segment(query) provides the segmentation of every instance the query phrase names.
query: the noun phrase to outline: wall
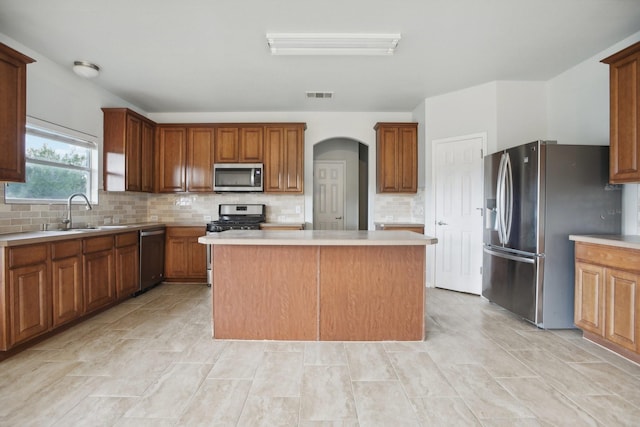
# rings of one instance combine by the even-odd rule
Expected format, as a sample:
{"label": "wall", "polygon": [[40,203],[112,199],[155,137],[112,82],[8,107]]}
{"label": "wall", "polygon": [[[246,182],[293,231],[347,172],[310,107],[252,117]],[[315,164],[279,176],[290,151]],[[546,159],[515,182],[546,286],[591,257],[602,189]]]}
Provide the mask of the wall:
{"label": "wall", "polygon": [[[376,164],[375,133],[373,127],[378,121],[401,122],[412,121],[413,115],[409,112],[305,112],[227,112],[221,113],[212,112],[208,113],[151,113],[148,117],[159,123],[192,123],[293,122],[304,122],[308,125],[305,134],[305,160],[304,221],[312,224],[313,212],[313,146],[320,142],[335,138],[345,138],[363,143],[368,146],[369,164],[368,189],[369,199],[369,229],[374,229],[374,222],[379,215],[377,211],[376,183],[375,168],[370,166]],[[411,216],[411,211],[397,213],[402,216]],[[279,203],[276,199],[270,199],[269,202]]]}
{"label": "wall", "polygon": [[[600,63],[601,60],[622,49],[640,40],[640,31],[559,75],[547,82],[548,116],[549,135],[559,140],[582,144],[609,145],[609,70],[607,65]],[[640,184],[623,184],[623,233],[636,235],[640,234]]]}
{"label": "wall", "polygon": [[[33,58],[37,61],[27,66],[27,115],[48,122],[97,137],[100,142],[102,138],[102,106],[125,106],[135,110],[134,106],[106,91],[101,89],[91,82],[74,75],[70,67],[66,68],[50,61],[44,56],[5,36],[0,33],[1,42]],[[94,224],[103,224],[105,220],[119,220],[123,223],[147,221],[147,196],[143,194],[107,193],[100,191],[98,204],[90,211],[86,211],[80,206],[73,206],[74,222],[88,222]],[[38,230],[46,223],[56,228],[65,214],[65,205],[33,204],[4,204],[4,185],[0,185],[0,233],[5,233]],[[99,163],[101,164],[101,142],[100,143]]]}
{"label": "wall", "polygon": [[[0,41],[38,61],[27,67],[27,115],[96,136],[100,143],[99,163],[102,163],[102,107],[128,107],[158,122],[282,122],[291,121],[307,123],[305,154],[305,196],[261,196],[257,198],[242,194],[236,199],[246,202],[264,203],[271,208],[270,219],[292,222],[312,221],[312,183],[313,145],[321,141],[336,137],[341,138],[352,138],[369,146],[369,165],[375,165],[375,134],[373,127],[377,121],[411,121],[411,114],[394,112],[388,113],[299,113],[291,112],[269,113],[244,112],[240,113],[148,114],[126,101],[73,74],[70,67],[64,67],[49,60],[43,55],[1,34]],[[218,203],[233,203],[234,197],[229,195],[147,195],[136,193],[122,193],[117,196],[116,206],[148,204],[146,213],[137,208],[135,216],[123,215],[123,222],[138,222],[148,220],[156,216],[162,221],[186,218],[199,221],[206,216],[216,216]],[[3,196],[0,208],[0,228],[0,232],[12,232],[38,228],[42,221],[36,218],[58,218],[63,205],[5,205]],[[110,205],[114,202],[107,193],[99,192],[99,203],[89,219],[101,221],[114,215]],[[375,167],[369,169],[369,212],[375,213]],[[369,227],[373,228],[373,215],[369,215]],[[22,212],[22,220],[14,217],[16,212]],[[34,219],[24,220],[25,216]]]}

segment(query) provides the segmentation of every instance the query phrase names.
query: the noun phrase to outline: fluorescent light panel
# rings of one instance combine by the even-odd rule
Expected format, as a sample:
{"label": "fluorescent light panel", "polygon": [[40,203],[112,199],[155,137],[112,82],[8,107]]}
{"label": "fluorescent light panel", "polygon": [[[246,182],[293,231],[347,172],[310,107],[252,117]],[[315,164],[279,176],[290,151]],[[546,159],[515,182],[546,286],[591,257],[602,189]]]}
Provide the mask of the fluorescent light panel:
{"label": "fluorescent light panel", "polygon": [[322,34],[318,33],[267,33],[266,36],[272,55],[392,55],[401,37],[400,33],[392,34],[371,34],[337,33]]}

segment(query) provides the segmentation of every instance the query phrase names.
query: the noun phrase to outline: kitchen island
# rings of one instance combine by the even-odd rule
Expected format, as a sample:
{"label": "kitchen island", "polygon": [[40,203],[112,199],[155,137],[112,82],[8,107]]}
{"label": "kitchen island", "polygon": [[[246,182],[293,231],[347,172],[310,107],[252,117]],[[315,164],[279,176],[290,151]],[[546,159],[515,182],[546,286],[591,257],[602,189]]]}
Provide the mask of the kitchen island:
{"label": "kitchen island", "polygon": [[333,231],[315,230],[293,231],[259,231],[233,230],[198,238],[200,243],[212,245],[213,287],[213,337],[222,339],[358,341],[399,340],[424,340],[424,327],[426,246],[437,243],[437,239],[407,231]]}

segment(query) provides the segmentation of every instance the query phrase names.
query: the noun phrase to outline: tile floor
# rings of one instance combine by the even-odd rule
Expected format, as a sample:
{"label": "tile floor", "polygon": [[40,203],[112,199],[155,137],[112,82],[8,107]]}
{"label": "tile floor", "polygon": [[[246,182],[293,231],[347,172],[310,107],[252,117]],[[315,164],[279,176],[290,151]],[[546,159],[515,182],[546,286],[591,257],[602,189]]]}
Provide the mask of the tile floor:
{"label": "tile floor", "polygon": [[578,331],[541,331],[478,297],[433,289],[427,289],[427,338],[425,342],[269,342],[215,341],[210,338],[210,290],[204,286],[164,284],[137,298],[132,299],[5,361],[0,363],[0,426],[444,426],[603,426],[640,425],[640,367],[582,339]]}

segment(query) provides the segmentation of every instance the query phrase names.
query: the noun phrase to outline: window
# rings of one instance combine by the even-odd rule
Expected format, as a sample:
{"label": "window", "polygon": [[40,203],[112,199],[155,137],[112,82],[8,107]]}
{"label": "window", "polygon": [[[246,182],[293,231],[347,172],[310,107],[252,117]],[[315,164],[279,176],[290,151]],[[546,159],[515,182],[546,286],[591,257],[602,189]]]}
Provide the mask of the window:
{"label": "window", "polygon": [[32,118],[28,118],[26,133],[25,153],[26,157],[26,183],[7,183],[5,189],[5,202],[10,203],[64,203],[72,193],[84,193],[93,203],[97,202],[97,145],[95,137],[58,126]]}

